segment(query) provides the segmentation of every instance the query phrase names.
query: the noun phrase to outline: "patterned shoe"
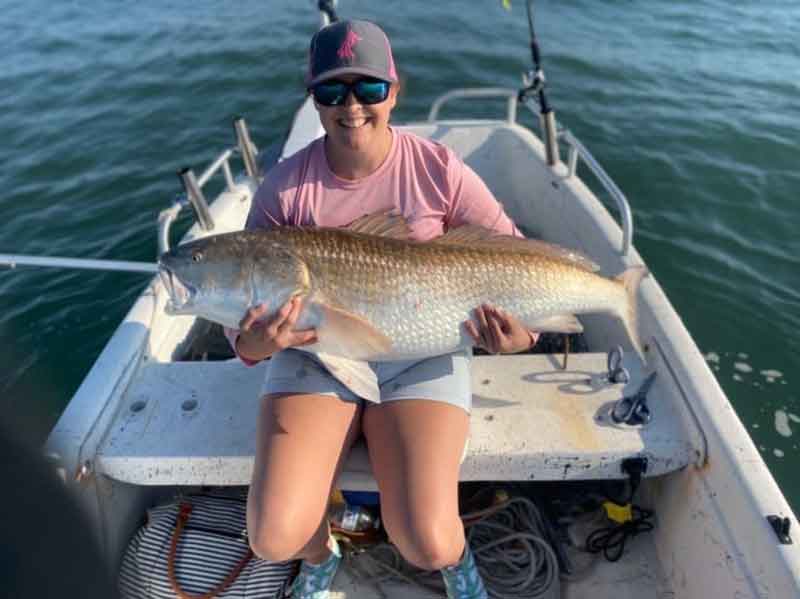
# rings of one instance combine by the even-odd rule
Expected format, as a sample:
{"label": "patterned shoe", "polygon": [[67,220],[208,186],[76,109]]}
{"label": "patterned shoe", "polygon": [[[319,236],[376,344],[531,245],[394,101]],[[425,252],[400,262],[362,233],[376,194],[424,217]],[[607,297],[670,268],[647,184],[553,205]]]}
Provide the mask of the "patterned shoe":
{"label": "patterned shoe", "polygon": [[445,585],[448,599],[489,599],[486,591],[481,577],[478,571],[471,551],[467,543],[461,561],[457,564],[441,569]]}
{"label": "patterned shoe", "polygon": [[335,538],[330,536],[330,544],[332,553],[326,560],[319,564],[313,564],[303,561],[298,574],[291,586],[288,594],[294,599],[327,599],[329,595],[329,590],[334,578],[341,560],[341,551]]}

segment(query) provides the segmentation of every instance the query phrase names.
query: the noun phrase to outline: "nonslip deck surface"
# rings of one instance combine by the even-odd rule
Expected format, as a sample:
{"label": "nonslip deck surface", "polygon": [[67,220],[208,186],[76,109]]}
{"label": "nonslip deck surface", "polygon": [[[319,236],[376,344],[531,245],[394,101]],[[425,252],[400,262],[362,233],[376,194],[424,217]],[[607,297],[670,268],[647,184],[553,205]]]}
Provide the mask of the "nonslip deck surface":
{"label": "nonslip deck surface", "polygon": [[[631,364],[632,381],[625,386],[607,381],[605,353],[571,354],[567,370],[560,370],[560,355],[475,356],[472,369],[473,403],[469,444],[461,469],[461,480],[573,480],[621,478],[620,462],[627,457],[645,455],[648,459],[647,477],[676,470],[689,463],[693,450],[676,414],[657,382],[648,395],[653,420],[645,427],[618,426],[609,419],[610,408],[619,398],[636,390],[643,379],[641,371]],[[208,485],[242,485],[250,482],[255,446],[256,417],[265,364],[249,369],[237,361],[207,362],[143,363],[127,391],[113,425],[99,449],[96,461],[97,471],[118,480],[137,484]],[[350,456],[339,486],[352,489],[376,489],[363,443]]]}

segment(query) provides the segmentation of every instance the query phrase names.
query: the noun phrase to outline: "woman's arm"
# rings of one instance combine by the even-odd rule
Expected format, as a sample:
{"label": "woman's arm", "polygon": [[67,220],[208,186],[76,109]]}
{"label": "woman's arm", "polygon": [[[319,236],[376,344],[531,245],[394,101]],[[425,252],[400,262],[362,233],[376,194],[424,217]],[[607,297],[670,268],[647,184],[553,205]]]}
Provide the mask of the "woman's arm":
{"label": "woman's arm", "polygon": [[263,360],[277,352],[290,347],[297,347],[312,344],[318,340],[315,329],[296,330],[294,327],[302,309],[302,300],[298,298],[292,298],[281,307],[275,315],[268,321],[261,320],[269,309],[266,304],[252,307],[247,311],[241,322],[234,348],[237,354],[246,364],[253,364]]}
{"label": "woman's arm", "polygon": [[[294,326],[302,308],[302,302],[290,300],[269,320],[264,320],[264,316],[268,313],[268,305],[251,306],[243,316],[238,329],[224,327],[224,333],[235,353],[245,365],[252,366],[283,349],[316,343],[316,333],[315,329],[295,330]],[[268,172],[254,196],[245,226],[245,230],[266,229],[287,224],[287,217],[279,195]]]}

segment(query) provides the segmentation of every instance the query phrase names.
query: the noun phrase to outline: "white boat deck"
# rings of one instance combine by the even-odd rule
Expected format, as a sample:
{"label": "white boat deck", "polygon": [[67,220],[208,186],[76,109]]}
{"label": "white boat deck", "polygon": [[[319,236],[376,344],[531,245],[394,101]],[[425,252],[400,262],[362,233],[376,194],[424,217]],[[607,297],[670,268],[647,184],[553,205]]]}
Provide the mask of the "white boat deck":
{"label": "white boat deck", "polygon": [[[623,478],[621,460],[640,455],[648,458],[647,476],[657,476],[686,466],[695,452],[670,404],[662,398],[658,379],[647,397],[653,418],[647,426],[637,427],[616,424],[608,417],[611,406],[625,394],[633,394],[644,378],[634,362],[628,364],[633,379],[626,385],[608,383],[605,353],[571,354],[567,370],[561,370],[561,355],[476,356],[472,369],[473,405],[469,445],[461,469],[461,480],[574,480]],[[255,447],[255,430],[259,391],[265,365],[249,368],[235,360],[219,362],[144,362],[130,384],[114,422],[99,449],[95,463],[97,471],[119,481],[143,485],[245,485],[250,483]],[[376,490],[364,445],[354,447],[339,483],[343,489]]]}

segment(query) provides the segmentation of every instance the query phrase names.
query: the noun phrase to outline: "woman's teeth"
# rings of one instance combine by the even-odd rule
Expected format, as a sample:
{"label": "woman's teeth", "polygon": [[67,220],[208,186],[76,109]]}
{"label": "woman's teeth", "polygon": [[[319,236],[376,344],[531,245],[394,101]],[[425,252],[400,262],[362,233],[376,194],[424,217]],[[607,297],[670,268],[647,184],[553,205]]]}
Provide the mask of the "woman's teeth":
{"label": "woman's teeth", "polygon": [[367,123],[367,118],[361,117],[363,118],[343,119],[338,120],[341,126],[348,128],[357,128],[362,126]]}

